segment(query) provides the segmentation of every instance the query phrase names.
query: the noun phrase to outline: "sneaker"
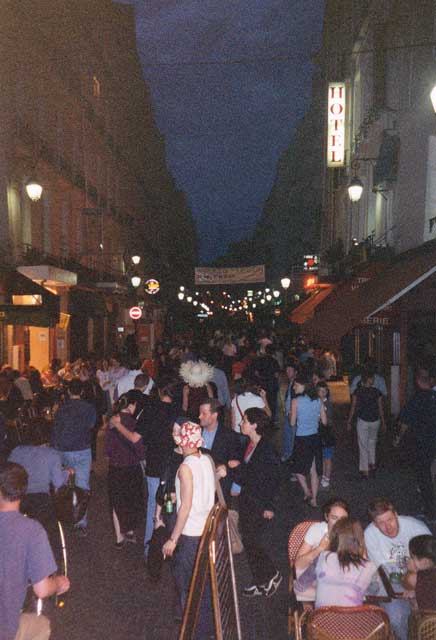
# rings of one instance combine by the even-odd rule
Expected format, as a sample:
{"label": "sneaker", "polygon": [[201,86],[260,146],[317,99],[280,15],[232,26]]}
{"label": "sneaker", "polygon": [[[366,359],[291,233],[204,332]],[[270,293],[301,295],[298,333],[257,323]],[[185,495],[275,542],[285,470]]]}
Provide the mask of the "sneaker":
{"label": "sneaker", "polygon": [[330,479],[326,477],[322,477],[321,481],[320,483],[323,488],[329,488],[330,484]]}
{"label": "sneaker", "polygon": [[264,595],[267,597],[272,597],[276,592],[281,583],[282,579],[283,579],[281,574],[277,571],[276,575],[272,578],[264,590]]}
{"label": "sneaker", "polygon": [[264,591],[263,587],[258,587],[257,585],[254,585],[247,587],[242,590],[242,594],[244,597],[251,598],[260,596],[264,595]]}
{"label": "sneaker", "polygon": [[75,531],[78,536],[83,538],[88,536],[88,531],[86,527],[82,526],[77,526],[76,528],[75,526]]}

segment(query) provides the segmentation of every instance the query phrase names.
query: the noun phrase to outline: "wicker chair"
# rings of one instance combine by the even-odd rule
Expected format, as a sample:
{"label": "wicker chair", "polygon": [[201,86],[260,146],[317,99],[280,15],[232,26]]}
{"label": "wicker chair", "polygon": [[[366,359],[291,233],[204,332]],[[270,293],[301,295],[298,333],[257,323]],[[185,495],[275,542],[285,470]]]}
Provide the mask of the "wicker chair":
{"label": "wicker chair", "polygon": [[321,607],[315,610],[304,612],[299,621],[299,626],[297,634],[298,639],[304,638],[308,640],[391,640],[393,636],[390,630],[389,618],[384,610],[378,607],[372,606],[342,607],[330,606],[332,607]]}
{"label": "wicker chair", "polygon": [[417,609],[412,611],[409,620],[409,640],[434,640],[436,637],[436,610],[423,610]]}
{"label": "wicker chair", "polygon": [[303,604],[297,602],[294,591],[295,569],[295,561],[299,550],[303,542],[307,532],[314,522],[320,522],[318,521],[303,521],[293,528],[289,536],[288,543],[288,558],[290,570],[289,579],[289,595],[288,618],[288,635],[290,636],[297,631],[299,613],[303,612]]}

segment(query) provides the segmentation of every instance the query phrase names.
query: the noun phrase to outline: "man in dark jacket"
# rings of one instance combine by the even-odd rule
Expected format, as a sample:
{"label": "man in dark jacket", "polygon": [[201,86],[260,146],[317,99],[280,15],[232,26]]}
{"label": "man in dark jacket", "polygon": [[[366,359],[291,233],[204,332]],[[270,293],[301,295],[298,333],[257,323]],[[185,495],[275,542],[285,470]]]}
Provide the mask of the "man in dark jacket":
{"label": "man in dark jacket", "polygon": [[[96,409],[88,402],[81,399],[83,387],[81,380],[73,379],[68,386],[68,398],[59,408],[55,415],[54,420],[51,443],[53,447],[62,453],[62,461],[65,466],[74,468],[75,474],[75,481],[77,486],[87,490],[91,487],[89,483],[92,458],[91,451],[91,437],[96,421]],[[77,532],[84,537],[87,533],[87,516],[86,513],[82,520],[75,525]]]}
{"label": "man in dark jacket", "polygon": [[[203,451],[210,454],[216,466],[221,465],[227,466],[228,460],[241,460],[241,450],[237,434],[223,425],[219,420],[221,405],[217,399],[211,398],[200,405],[200,410],[199,421],[203,429],[202,434],[204,441]],[[230,497],[230,491],[233,479],[233,473],[229,471],[226,477],[220,480],[226,502],[229,503]]]}
{"label": "man in dark jacket", "polygon": [[431,522],[435,520],[436,514],[435,495],[431,472],[431,466],[435,456],[436,442],[436,391],[433,389],[429,371],[421,367],[416,377],[416,383],[417,389],[415,394],[404,407],[400,415],[401,429],[397,443],[408,427],[412,430],[416,446],[415,472],[424,507],[424,514],[427,520]]}

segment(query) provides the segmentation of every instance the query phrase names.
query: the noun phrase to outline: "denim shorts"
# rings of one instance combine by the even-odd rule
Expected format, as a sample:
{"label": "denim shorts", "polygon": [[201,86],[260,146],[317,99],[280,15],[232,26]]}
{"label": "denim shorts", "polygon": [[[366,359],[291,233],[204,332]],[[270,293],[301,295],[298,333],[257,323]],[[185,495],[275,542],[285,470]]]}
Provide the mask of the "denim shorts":
{"label": "denim shorts", "polygon": [[333,447],[323,447],[322,450],[322,455],[323,459],[332,459],[332,456],[333,458],[335,448]]}

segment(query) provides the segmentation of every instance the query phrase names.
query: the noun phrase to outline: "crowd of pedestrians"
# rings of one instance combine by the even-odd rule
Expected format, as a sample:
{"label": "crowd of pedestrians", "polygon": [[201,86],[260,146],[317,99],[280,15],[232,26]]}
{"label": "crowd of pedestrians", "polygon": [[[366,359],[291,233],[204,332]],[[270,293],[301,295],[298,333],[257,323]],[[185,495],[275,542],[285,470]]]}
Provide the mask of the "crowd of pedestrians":
{"label": "crowd of pedestrians", "polygon": [[[243,333],[237,336],[219,331],[197,343],[191,340],[167,340],[157,345],[153,357],[143,362],[136,357],[100,359],[91,356],[69,363],[54,362],[42,373],[29,366],[21,373],[6,365],[0,370],[0,454],[9,459],[0,466],[0,619],[8,621],[0,627],[0,640],[48,639],[50,627],[26,613],[19,615],[29,580],[38,598],[69,590],[68,578],[53,577],[60,553],[53,494],[73,478],[76,486],[88,493],[99,430],[103,430],[108,467],[107,486],[115,549],[122,553],[127,545],[143,545],[145,561],[152,573],[157,553],[171,560],[179,598],[178,617],[186,604],[197,548],[219,484],[227,505],[238,510],[241,536],[252,579],[240,589],[244,598],[272,598],[284,579],[277,566],[277,550],[265,546],[265,535],[274,522],[279,491],[297,481],[301,499],[316,517],[321,503],[325,520],[311,526],[297,554],[295,594],[310,594],[314,606],[363,604],[367,594],[381,588],[376,582],[377,568],[383,566],[389,576],[398,574],[405,596],[385,605],[397,639],[406,638],[411,603],[436,609],[436,602],[425,595],[430,585],[436,593],[436,544],[429,528],[435,517],[435,499],[431,469],[436,445],[436,395],[432,370],[421,366],[416,373],[416,393],[402,410],[394,444],[401,447],[406,430],[412,431],[416,446],[416,474],[423,504],[422,519],[398,515],[394,504],[387,497],[374,500],[368,507],[371,523],[364,532],[360,523],[352,519],[349,505],[341,497],[325,501],[335,474],[334,457],[338,438],[345,438],[334,423],[328,382],[337,376],[336,360],[330,351],[322,351],[300,339],[289,345],[265,331],[256,336]],[[351,403],[347,426],[350,431],[356,422],[360,478],[363,483],[377,473],[376,445],[379,432],[386,429],[386,383],[371,361],[350,382]],[[197,638],[214,637],[209,586],[202,601]],[[13,424],[32,410],[47,418],[34,429],[14,429]],[[85,538],[89,533],[87,509],[74,525],[75,535]],[[13,583],[12,595],[6,596],[5,581]],[[18,553],[14,571],[10,555]],[[145,529],[144,540],[137,537]]]}

